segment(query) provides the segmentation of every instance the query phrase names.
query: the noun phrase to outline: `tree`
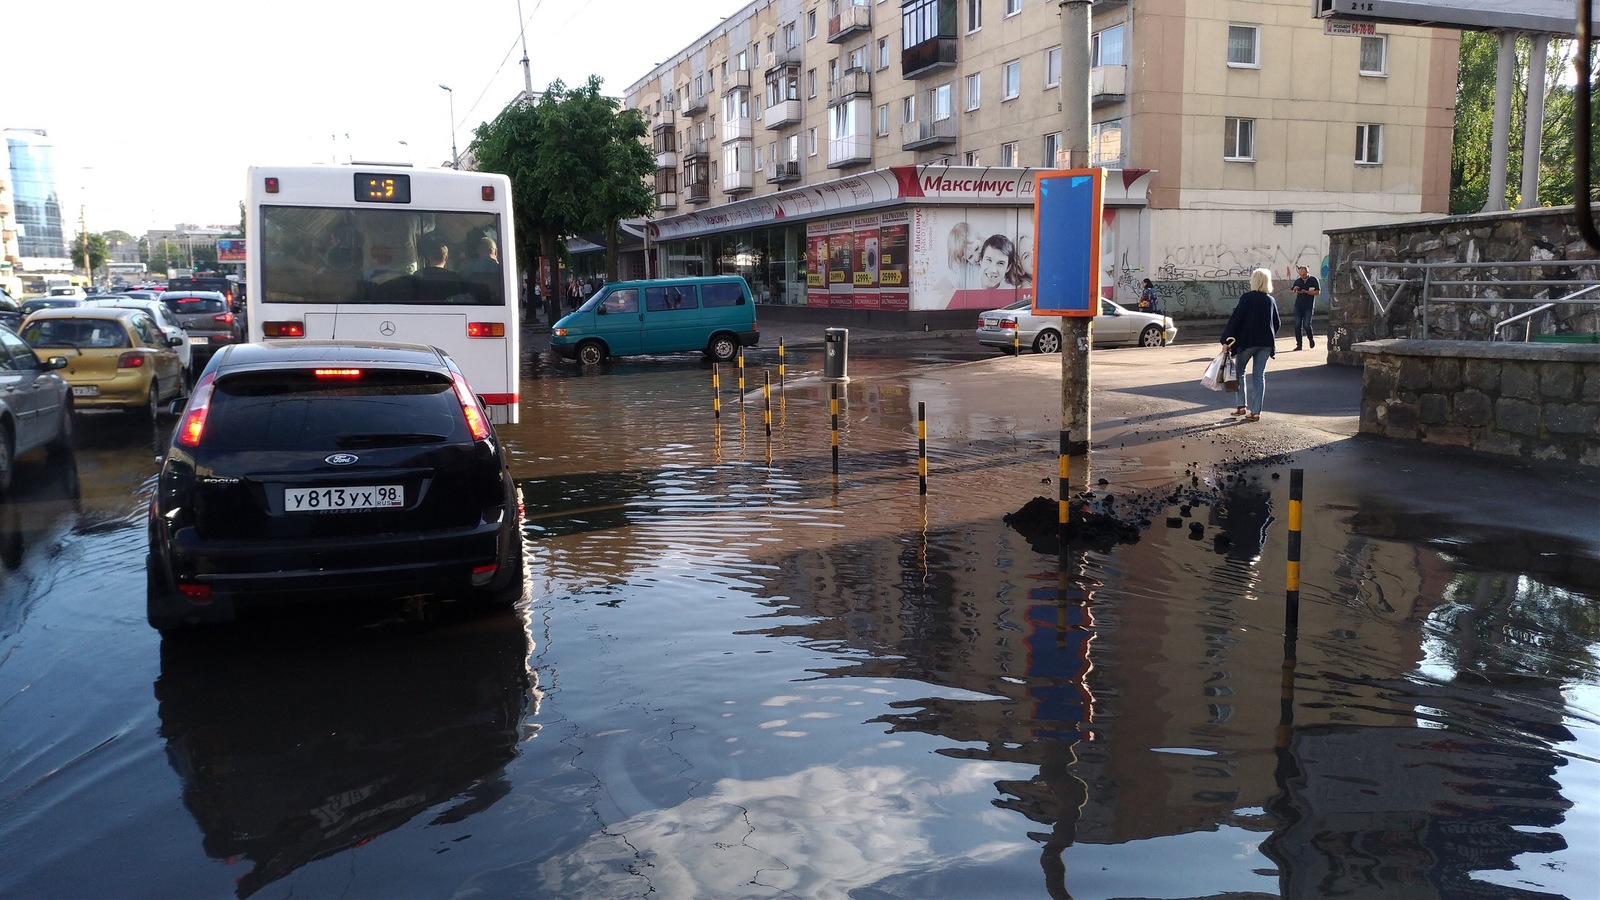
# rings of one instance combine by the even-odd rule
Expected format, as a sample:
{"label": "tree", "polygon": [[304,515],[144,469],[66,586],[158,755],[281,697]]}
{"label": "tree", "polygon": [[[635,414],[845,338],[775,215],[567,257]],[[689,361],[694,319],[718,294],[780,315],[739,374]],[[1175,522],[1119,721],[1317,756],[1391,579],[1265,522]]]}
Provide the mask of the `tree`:
{"label": "tree", "polygon": [[89,234],[87,238],[88,265],[85,266],[85,237],[83,233],[79,233],[72,243],[72,255],[73,265],[77,267],[85,267],[88,272],[98,269],[104,265],[108,256],[106,238],[100,234]]}
{"label": "tree", "polygon": [[170,241],[163,240],[156,243],[154,247],[150,249],[145,260],[151,273],[165,273],[168,269],[178,267],[187,267],[189,262],[188,251],[183,247]]}
{"label": "tree", "polygon": [[[480,170],[505,174],[512,180],[512,198],[519,243],[518,252],[530,270],[535,270],[540,255],[554,262],[564,253],[564,241],[570,235],[603,231],[614,237],[619,218],[644,215],[654,210],[654,194],[644,178],[654,172],[654,160],[643,142],[645,122],[637,111],[618,112],[617,102],[600,94],[601,79],[592,75],[583,87],[570,89],[561,81],[553,82],[537,103],[513,105],[476,129],[471,149]],[[557,294],[553,266],[551,283],[543,285],[544,296],[554,311]],[[615,275],[614,253],[608,253],[608,270]]]}

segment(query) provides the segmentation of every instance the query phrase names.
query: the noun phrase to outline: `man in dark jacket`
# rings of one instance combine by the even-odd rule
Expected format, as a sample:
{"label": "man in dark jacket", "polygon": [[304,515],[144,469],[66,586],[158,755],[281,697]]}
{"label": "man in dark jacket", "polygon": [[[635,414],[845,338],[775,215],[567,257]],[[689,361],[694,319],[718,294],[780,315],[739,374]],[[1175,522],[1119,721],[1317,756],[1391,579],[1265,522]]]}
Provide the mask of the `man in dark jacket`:
{"label": "man in dark jacket", "polygon": [[1298,266],[1299,277],[1293,282],[1291,291],[1295,296],[1294,302],[1296,351],[1302,349],[1302,331],[1306,343],[1314,349],[1315,345],[1312,323],[1315,299],[1320,293],[1320,285],[1317,278],[1309,274],[1307,266]]}

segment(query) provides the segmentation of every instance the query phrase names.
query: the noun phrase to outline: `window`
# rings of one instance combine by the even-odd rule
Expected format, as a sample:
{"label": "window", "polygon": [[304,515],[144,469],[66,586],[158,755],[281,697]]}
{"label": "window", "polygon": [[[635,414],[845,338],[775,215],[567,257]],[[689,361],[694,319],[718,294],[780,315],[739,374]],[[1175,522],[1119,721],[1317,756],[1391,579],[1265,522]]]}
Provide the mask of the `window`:
{"label": "window", "polygon": [[788,160],[797,162],[800,157],[800,139],[798,135],[791,135],[788,140],[789,141],[788,150]]}
{"label": "window", "polygon": [[1059,86],[1060,80],[1061,56],[1061,49],[1058,45],[1045,51],[1045,88],[1053,88]]}
{"label": "window", "polygon": [[902,49],[907,50],[941,38],[955,38],[958,26],[958,0],[904,0],[901,9],[901,29]]}
{"label": "window", "polygon": [[1000,165],[1003,167],[1016,167],[1017,163],[1017,146],[1016,142],[1009,142],[1001,145],[1000,150]]}
{"label": "window", "polygon": [[1361,75],[1378,76],[1386,75],[1386,36],[1363,36],[1360,40],[1360,59],[1359,70]]}
{"label": "window", "polygon": [[966,0],[966,6],[967,28],[968,33],[974,32],[980,30],[982,26],[982,0]]}
{"label": "window", "polygon": [[737,54],[736,61],[736,67],[738,71],[749,71],[748,55],[746,51],[741,51]]}
{"label": "window", "polygon": [[1120,160],[1122,156],[1122,123],[1121,118],[1104,122],[1092,124],[1090,128],[1090,166],[1107,166]]}
{"label": "window", "polygon": [[966,77],[966,109],[969,111],[978,109],[981,101],[981,73],[976,73]]}
{"label": "window", "polygon": [[881,38],[878,43],[878,64],[877,68],[880,70],[886,69],[890,64],[890,56],[888,38]]}
{"label": "window", "polygon": [[722,79],[725,84],[729,81],[729,63],[727,60],[723,60],[721,64],[721,69]]}
{"label": "window", "polygon": [[866,47],[862,46],[854,49],[849,52],[847,70],[866,70]]}
{"label": "window", "polygon": [[744,304],[744,285],[724,283],[699,285],[703,304],[706,308],[722,307],[729,307]]}
{"label": "window", "polygon": [[981,165],[980,159],[980,155],[978,151],[967,151],[964,155],[964,165],[969,166],[976,167]]}
{"label": "window", "polygon": [[783,30],[785,45],[786,49],[793,49],[797,47],[798,43],[795,24],[790,23],[783,26]]}
{"label": "window", "polygon": [[1224,148],[1224,158],[1228,160],[1253,160],[1253,135],[1254,119],[1227,117],[1225,121]]}
{"label": "window", "polygon": [[1227,64],[1231,67],[1259,67],[1259,31],[1257,27],[1246,25],[1228,25],[1228,49]]}
{"label": "window", "polygon": [[645,305],[647,311],[661,311],[698,308],[699,304],[698,296],[699,288],[693,285],[678,287],[645,288]]}
{"label": "window", "polygon": [[833,108],[830,118],[830,140],[836,140],[859,137],[858,125],[855,114],[856,104],[852,103],[843,103]]}
{"label": "window", "polygon": [[1020,13],[1022,5],[1022,0],[1005,0],[1004,6],[1005,8],[1005,16],[1011,16]]}
{"label": "window", "polygon": [[932,89],[929,93],[931,118],[935,122],[949,119],[952,113],[952,84],[947,82]]}
{"label": "window", "polygon": [[838,0],[829,0],[828,5],[828,13],[831,18],[838,18],[840,14],[839,4]]}
{"label": "window", "polygon": [[766,40],[766,48],[768,53],[771,54],[775,53],[775,35],[768,34]]}
{"label": "window", "polygon": [[809,156],[815,156],[818,152],[818,144],[817,129],[814,127],[807,130],[807,148]]}
{"label": "window", "polygon": [[815,68],[807,71],[807,90],[809,99],[817,97],[817,81]]}
{"label": "window", "polygon": [[838,81],[838,59],[832,59],[828,61],[828,80],[830,84],[834,83]]}
{"label": "window", "polygon": [[1090,59],[1090,67],[1116,65],[1123,65],[1125,61],[1124,48],[1125,25],[1120,24],[1095,33],[1091,36]]}
{"label": "window", "polygon": [[758,172],[764,169],[764,162],[765,156],[764,152],[765,148],[758,146],[754,148],[754,170]]}
{"label": "window", "polygon": [[1002,100],[1008,100],[1015,99],[1020,94],[1020,60],[1014,60],[1004,64],[1002,68]]}
{"label": "window", "polygon": [[1382,124],[1363,123],[1356,126],[1357,143],[1355,161],[1359,165],[1379,165],[1382,161],[1381,155],[1382,147]]}
{"label": "window", "polygon": [[877,124],[876,133],[878,137],[883,137],[889,134],[890,121],[889,104],[883,104],[877,107]]}
{"label": "window", "polygon": [[1058,163],[1058,159],[1062,146],[1062,136],[1060,132],[1044,135],[1041,166],[1052,167],[1065,162]]}
{"label": "window", "polygon": [[817,15],[815,9],[807,13],[806,28],[806,35],[807,39],[815,38],[817,31]]}
{"label": "window", "polygon": [[902,122],[911,122],[915,120],[915,95],[902,99]]}

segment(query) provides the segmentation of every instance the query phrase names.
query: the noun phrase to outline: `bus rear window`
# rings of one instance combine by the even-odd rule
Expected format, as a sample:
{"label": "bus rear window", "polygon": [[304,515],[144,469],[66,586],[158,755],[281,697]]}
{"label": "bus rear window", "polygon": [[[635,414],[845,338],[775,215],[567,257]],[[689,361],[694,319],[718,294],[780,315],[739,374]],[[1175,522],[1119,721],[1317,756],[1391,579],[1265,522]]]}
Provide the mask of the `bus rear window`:
{"label": "bus rear window", "polygon": [[261,303],[384,303],[504,306],[507,302],[500,241],[501,225],[497,214],[474,212],[425,212],[412,209],[366,208],[362,209],[267,206],[261,207],[263,243]]}

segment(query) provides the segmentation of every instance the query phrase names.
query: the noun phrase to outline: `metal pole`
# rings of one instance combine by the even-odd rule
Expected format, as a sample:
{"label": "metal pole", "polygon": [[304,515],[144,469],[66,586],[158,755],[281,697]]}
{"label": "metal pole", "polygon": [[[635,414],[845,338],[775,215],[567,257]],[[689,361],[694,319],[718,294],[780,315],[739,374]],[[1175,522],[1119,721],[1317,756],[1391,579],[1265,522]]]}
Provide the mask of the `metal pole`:
{"label": "metal pole", "polygon": [[925,401],[918,401],[917,408],[918,455],[919,495],[925,496],[927,492],[928,460],[927,451],[927,430]]}
{"label": "metal pole", "polygon": [[839,411],[838,384],[833,382],[830,386],[830,433],[833,476],[837,479],[839,472]]}
{"label": "metal pole", "polygon": [[[1060,0],[1062,63],[1060,83],[1062,146],[1067,150],[1069,168],[1087,168],[1089,163],[1090,57],[1089,53],[1091,0]],[[1091,434],[1090,373],[1090,317],[1064,317],[1061,321],[1063,333],[1061,367],[1061,427],[1064,451],[1076,455],[1088,454]],[[1047,160],[1045,165],[1057,165],[1055,160]],[[1099,298],[1089,298],[1089,303],[1097,303]]]}
{"label": "metal pole", "polygon": [[771,371],[764,371],[765,380],[763,389],[764,399],[764,423],[765,429],[767,461],[770,467],[772,460],[772,422],[771,399]]}
{"label": "metal pole", "polygon": [[745,411],[745,393],[746,389],[745,378],[745,361],[742,347],[738,352],[737,360],[738,374],[738,387],[740,399],[741,429],[743,426],[743,422],[742,418]]}
{"label": "metal pole", "polygon": [[519,25],[519,33],[523,52],[521,62],[524,71],[525,81],[525,91],[529,103],[533,103],[533,97],[530,62],[526,44],[525,23],[522,13],[521,0],[518,0],[517,4]]}
{"label": "metal pole", "polygon": [[1286,576],[1286,632],[1297,633],[1299,614],[1299,601],[1303,483],[1304,469],[1291,469],[1289,512],[1288,557]]}
{"label": "metal pole", "polygon": [[786,398],[786,356],[784,339],[780,335],[778,348],[779,356],[778,367],[780,387],[780,398]]}
{"label": "metal pole", "polygon": [[451,159],[451,168],[459,168],[459,155],[457,151],[456,138],[456,126],[453,111],[453,89],[448,86],[441,83],[438,86],[447,92],[449,99],[450,131],[452,158]]}

